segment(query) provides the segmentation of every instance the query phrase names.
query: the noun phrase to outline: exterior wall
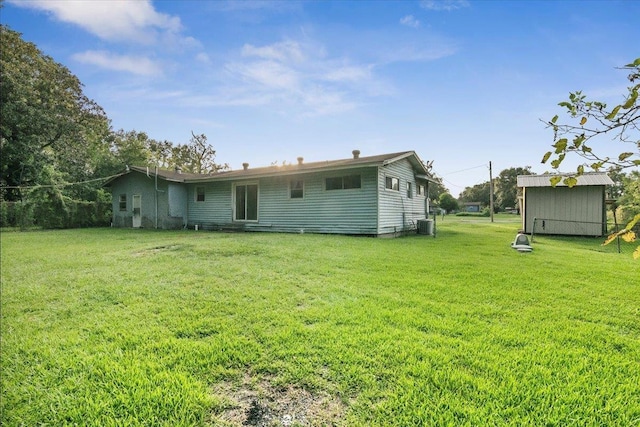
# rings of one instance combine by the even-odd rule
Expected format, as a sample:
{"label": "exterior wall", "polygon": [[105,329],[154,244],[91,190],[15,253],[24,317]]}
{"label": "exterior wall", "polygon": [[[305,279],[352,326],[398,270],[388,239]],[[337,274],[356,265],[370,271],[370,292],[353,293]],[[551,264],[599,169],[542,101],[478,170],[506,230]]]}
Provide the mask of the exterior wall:
{"label": "exterior wall", "polygon": [[[189,185],[189,226],[197,224],[205,228],[241,226],[247,230],[262,231],[354,234],[377,235],[377,179],[376,168],[349,169],[351,170],[273,177],[239,182],[258,182],[258,222],[233,222],[233,184],[228,182],[205,183],[205,202],[195,202],[195,185]],[[361,175],[361,189],[325,190],[325,178],[355,174]],[[303,197],[298,199],[290,197],[290,182],[294,179],[302,179],[304,183]]]}
{"label": "exterior wall", "polygon": [[[158,180],[157,202],[155,189],[156,183],[154,177],[148,177],[143,174],[133,172],[118,179],[111,183],[113,219],[113,227],[133,227],[133,195],[141,195],[141,228],[156,228],[156,202],[157,204],[157,227],[162,229],[177,228],[182,228],[184,218],[179,209],[170,213],[169,197],[173,198],[177,203],[185,190],[178,184],[169,184],[165,181]],[[125,194],[127,199],[126,211],[119,211],[119,199],[121,194]],[[186,206],[183,201],[182,206]]]}
{"label": "exterior wall", "polygon": [[[376,168],[369,167],[328,173],[310,174],[280,177],[261,180],[259,190],[259,224],[248,223],[246,229],[300,232],[354,234],[375,235],[377,228]],[[326,178],[358,174],[361,178],[361,189],[326,190],[325,183]],[[297,199],[290,198],[290,183],[291,179],[303,179],[304,185],[303,198]]]}
{"label": "exterior wall", "polygon": [[[186,226],[187,211],[187,189],[183,184],[175,183],[165,183],[159,180],[158,187],[158,200],[159,222],[158,227],[165,229],[177,229]],[[166,190],[166,197],[164,194]]]}
{"label": "exterior wall", "polygon": [[[585,186],[572,188],[564,187],[533,187],[525,188],[524,195],[524,204],[523,227],[526,233],[566,235],[600,236],[606,233],[606,223],[604,187],[600,186]],[[534,229],[534,219],[536,219],[535,230]]]}
{"label": "exterior wall", "polygon": [[[185,184],[158,179],[156,192],[156,180],[138,172],[132,172],[110,183],[113,199],[113,225],[119,227],[133,227],[133,195],[141,195],[141,220],[143,228],[177,228],[198,226],[203,229],[240,228],[257,231],[326,233],[369,235],[392,234],[415,228],[418,220],[426,218],[425,211],[426,195],[417,195],[417,186],[412,165],[408,160],[404,159],[383,167],[372,166],[324,172],[314,172],[235,181],[220,181]],[[234,221],[234,184],[258,183],[258,221]],[[326,179],[359,174],[361,179],[361,188],[326,190]],[[302,198],[291,198],[290,181],[303,179],[304,185]],[[386,190],[385,179],[388,174],[399,178],[399,191]],[[127,211],[119,211],[119,194],[125,194],[127,198]],[[204,188],[204,200],[198,202],[197,197],[199,187]],[[412,198],[407,195],[407,182],[412,184]]]}
{"label": "exterior wall", "polygon": [[[187,194],[187,214],[188,218],[187,222],[189,227],[197,225],[202,228],[215,228],[233,223],[232,222],[232,186],[231,182],[221,181],[223,182],[217,182],[197,184],[189,184]],[[205,200],[200,202],[196,200],[196,187],[204,187],[205,191]]]}
{"label": "exterior wall", "polygon": [[[378,218],[378,234],[387,234],[400,232],[407,229],[415,229],[418,220],[426,218],[426,196],[416,194],[417,185],[413,168],[408,160],[404,159],[379,168],[378,181],[379,207]],[[399,178],[399,191],[386,189],[386,176]],[[413,198],[407,197],[407,188],[408,182],[412,183],[412,188]]]}
{"label": "exterior wall", "polygon": [[[144,228],[153,228],[155,225],[155,206],[154,191],[155,185],[154,180],[144,175],[137,173],[131,173],[113,182],[111,185],[112,190],[113,226],[118,227],[132,227],[133,209],[133,195],[141,195],[141,212],[142,222],[141,226]],[[119,199],[121,194],[126,195],[127,204],[126,211],[119,211]]]}

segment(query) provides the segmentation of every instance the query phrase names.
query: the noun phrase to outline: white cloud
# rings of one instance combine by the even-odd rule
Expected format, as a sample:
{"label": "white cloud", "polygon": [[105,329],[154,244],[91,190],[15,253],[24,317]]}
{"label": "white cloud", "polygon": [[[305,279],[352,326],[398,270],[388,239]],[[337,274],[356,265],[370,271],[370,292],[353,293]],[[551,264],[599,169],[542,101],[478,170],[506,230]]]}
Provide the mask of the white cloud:
{"label": "white cloud", "polygon": [[276,44],[260,47],[256,47],[249,44],[245,44],[242,49],[242,55],[249,57],[253,56],[266,59],[271,59],[284,62],[292,61],[295,62],[302,62],[305,58],[300,46],[297,42],[289,41],[284,41]]}
{"label": "white cloud", "polygon": [[338,82],[361,82],[366,81],[372,78],[372,73],[373,65],[365,65],[363,66],[344,66],[331,69],[326,73],[324,77],[326,80]]}
{"label": "white cloud", "polygon": [[439,11],[450,11],[468,7],[471,6],[467,0],[423,0],[421,3],[421,7],[425,9]]}
{"label": "white cloud", "polygon": [[210,58],[206,53],[202,52],[201,52],[196,55],[195,59],[199,62],[206,64],[210,64],[211,63],[211,59]]}
{"label": "white cloud", "polygon": [[[145,44],[151,44],[161,39],[176,38],[182,29],[180,18],[157,12],[149,0],[122,0],[116,1],[104,0],[82,1],[54,0],[33,0],[29,1],[9,0],[14,5],[48,12],[61,21],[77,25],[102,39],[110,41],[124,41]],[[187,44],[193,44],[194,40],[184,39]]]}
{"label": "white cloud", "polygon": [[260,86],[266,89],[274,89],[297,90],[299,83],[298,72],[294,69],[276,61],[256,61],[258,62],[230,64],[226,67],[231,72],[242,77],[246,82]]}
{"label": "white cloud", "polygon": [[420,27],[420,21],[416,19],[413,15],[408,15],[400,19],[400,24],[404,25],[409,27],[416,28]]}
{"label": "white cloud", "polygon": [[303,115],[308,116],[330,115],[346,112],[353,110],[358,106],[357,102],[348,100],[348,94],[336,91],[326,90],[316,87],[304,93],[302,101],[309,109]]}
{"label": "white cloud", "polygon": [[289,40],[267,45],[259,46],[245,44],[240,51],[240,57],[224,66],[229,78],[228,87],[234,87],[222,96],[230,105],[274,105],[280,109],[287,106],[295,107],[296,114],[307,116],[334,114],[352,110],[362,103],[359,99],[382,94],[381,87],[373,74],[373,64],[353,64],[348,60],[328,57],[323,46]]}
{"label": "white cloud", "polygon": [[96,65],[102,68],[118,71],[123,71],[138,75],[147,76],[162,75],[162,68],[159,64],[147,58],[135,56],[118,55],[104,51],[96,51],[90,50],[80,53],[74,54],[73,59],[82,63]]}

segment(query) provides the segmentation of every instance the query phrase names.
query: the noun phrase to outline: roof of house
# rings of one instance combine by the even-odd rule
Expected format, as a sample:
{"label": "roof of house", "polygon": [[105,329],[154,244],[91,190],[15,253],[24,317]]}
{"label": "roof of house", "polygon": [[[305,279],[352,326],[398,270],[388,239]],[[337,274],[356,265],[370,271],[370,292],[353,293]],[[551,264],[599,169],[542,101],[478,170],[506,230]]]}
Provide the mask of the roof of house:
{"label": "roof of house", "polygon": [[303,173],[349,169],[356,167],[384,166],[406,158],[418,172],[417,177],[427,180],[433,180],[422,161],[413,150],[401,152],[363,157],[355,156],[351,158],[307,163],[301,162],[295,164],[254,168],[247,167],[246,169],[199,174],[181,172],[174,170],[170,170],[136,166],[129,166],[125,172],[110,179],[104,185],[108,185],[114,180],[132,171],[140,172],[152,177],[157,177],[168,181],[189,183],[256,178],[291,175]]}
{"label": "roof of house", "polygon": [[[517,175],[517,187],[552,187],[551,178],[557,176],[564,178],[573,175],[569,174],[544,174],[540,175]],[[594,186],[613,185],[614,183],[606,173],[598,172],[590,172],[576,177],[577,181],[577,186]],[[562,187],[568,186],[561,181],[555,186]]]}

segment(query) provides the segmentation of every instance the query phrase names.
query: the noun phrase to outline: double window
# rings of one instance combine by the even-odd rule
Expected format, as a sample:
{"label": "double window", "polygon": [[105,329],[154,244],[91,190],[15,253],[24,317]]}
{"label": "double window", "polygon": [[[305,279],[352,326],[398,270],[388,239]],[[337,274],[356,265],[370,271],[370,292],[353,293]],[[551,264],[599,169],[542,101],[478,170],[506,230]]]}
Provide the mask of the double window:
{"label": "double window", "polygon": [[348,175],[345,176],[326,178],[325,182],[325,186],[326,190],[333,190],[356,189],[361,188],[361,175]]}
{"label": "double window", "polygon": [[237,221],[258,221],[258,184],[236,184],[234,194],[235,199],[234,204],[235,209],[234,218]]}

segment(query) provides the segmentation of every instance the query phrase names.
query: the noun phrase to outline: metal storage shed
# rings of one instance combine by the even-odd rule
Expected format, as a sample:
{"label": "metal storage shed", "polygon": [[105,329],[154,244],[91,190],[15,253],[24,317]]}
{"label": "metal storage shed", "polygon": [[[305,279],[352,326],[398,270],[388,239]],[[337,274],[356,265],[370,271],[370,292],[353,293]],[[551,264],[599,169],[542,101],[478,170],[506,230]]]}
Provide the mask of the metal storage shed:
{"label": "metal storage shed", "polygon": [[[614,185],[613,181],[604,173],[587,173],[577,177],[577,185],[570,188],[561,181],[554,188],[550,181],[554,174],[534,175],[518,175],[517,180],[517,186],[522,189],[522,195],[520,200],[522,216],[522,228],[525,233],[564,235],[599,236],[606,234],[606,218],[605,189],[607,185]],[[563,179],[566,175],[560,175]]]}

